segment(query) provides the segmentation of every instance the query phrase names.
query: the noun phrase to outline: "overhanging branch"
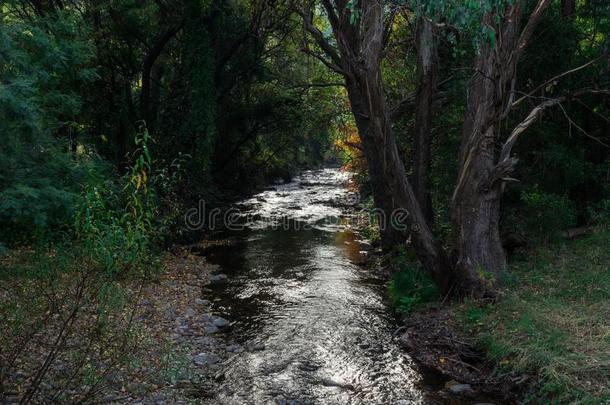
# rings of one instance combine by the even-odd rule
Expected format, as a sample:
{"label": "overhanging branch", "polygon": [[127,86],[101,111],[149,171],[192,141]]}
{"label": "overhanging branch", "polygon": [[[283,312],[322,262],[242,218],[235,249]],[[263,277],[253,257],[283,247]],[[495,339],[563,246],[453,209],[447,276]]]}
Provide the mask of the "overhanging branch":
{"label": "overhanging branch", "polygon": [[510,172],[513,168],[517,160],[511,156],[512,150],[518,139],[540,116],[542,112],[549,108],[560,104],[569,99],[574,99],[586,95],[610,95],[610,90],[600,89],[583,89],[565,96],[547,100],[534,107],[523,121],[522,121],[514,128],[502,147],[498,163],[495,172],[492,176],[492,181],[500,179]]}

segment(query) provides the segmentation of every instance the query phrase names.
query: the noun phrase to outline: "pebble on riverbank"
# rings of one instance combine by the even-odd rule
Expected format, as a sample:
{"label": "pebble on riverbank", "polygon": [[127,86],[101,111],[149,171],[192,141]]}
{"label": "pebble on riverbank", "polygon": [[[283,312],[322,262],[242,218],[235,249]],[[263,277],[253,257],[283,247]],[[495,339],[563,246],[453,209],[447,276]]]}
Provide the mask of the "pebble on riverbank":
{"label": "pebble on riverbank", "polygon": [[405,321],[404,331],[399,337],[400,342],[417,362],[453,379],[445,383],[445,390],[449,395],[459,397],[464,396],[473,398],[482,393],[504,398],[507,403],[512,403],[515,399],[515,393],[520,390],[520,384],[527,379],[522,376],[506,376],[501,378],[496,376],[491,366],[486,360],[485,355],[476,349],[474,340],[463,334],[451,312],[445,308],[425,310],[411,315]]}

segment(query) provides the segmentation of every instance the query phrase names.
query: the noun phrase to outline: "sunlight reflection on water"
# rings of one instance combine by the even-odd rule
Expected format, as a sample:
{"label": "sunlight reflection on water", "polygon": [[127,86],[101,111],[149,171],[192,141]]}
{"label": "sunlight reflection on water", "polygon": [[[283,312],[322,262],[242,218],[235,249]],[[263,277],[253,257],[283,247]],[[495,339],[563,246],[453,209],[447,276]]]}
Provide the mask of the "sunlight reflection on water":
{"label": "sunlight reflection on water", "polygon": [[[209,253],[210,261],[221,265],[231,282],[215,292],[219,300],[215,309],[235,322],[226,339],[242,343],[256,341],[264,344],[264,350],[235,354],[224,370],[224,377],[210,403],[234,404],[253,403],[304,403],[308,404],[351,403],[425,403],[425,394],[419,387],[420,376],[410,359],[391,337],[397,325],[383,302],[383,280],[371,270],[358,266],[368,245],[337,221],[331,227],[321,223],[325,218],[342,216],[342,209],[328,202],[346,197],[350,175],[334,169],[306,172],[294,181],[263,192],[241,203],[244,213],[255,214],[260,219],[238,235],[242,243],[230,247],[220,246]],[[270,217],[282,217],[319,225],[307,230],[299,230],[291,227],[275,229],[268,226]]]}

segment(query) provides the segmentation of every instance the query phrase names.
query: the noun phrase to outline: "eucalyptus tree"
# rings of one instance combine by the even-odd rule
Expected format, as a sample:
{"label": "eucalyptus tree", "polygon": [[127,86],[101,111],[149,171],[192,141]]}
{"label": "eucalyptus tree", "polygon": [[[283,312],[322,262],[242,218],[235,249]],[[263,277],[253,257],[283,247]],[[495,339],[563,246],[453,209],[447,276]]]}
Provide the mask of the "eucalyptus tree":
{"label": "eucalyptus tree", "polygon": [[[314,18],[317,10],[317,4],[310,3],[299,9],[306,29],[314,40],[319,50],[306,48],[305,51],[316,57],[329,68],[344,78],[354,118],[359,132],[368,166],[375,205],[383,214],[386,220],[381,225],[382,243],[387,247],[401,243],[411,234],[411,240],[419,259],[435,281],[443,290],[448,291],[453,283],[450,261],[428,224],[414,191],[408,179],[392,127],[391,110],[385,98],[384,84],[380,67],[396,10],[391,4],[376,0],[362,0],[357,3],[345,0],[322,0],[321,5],[332,29],[333,39],[326,35],[319,29]],[[409,215],[403,219],[410,232],[387,221],[398,209],[406,209]]]}
{"label": "eucalyptus tree", "polygon": [[[500,124],[515,104],[517,66],[545,12],[551,4],[551,0],[537,0],[528,14],[527,1],[487,0],[476,4],[441,0],[417,1],[414,13],[420,20],[418,31],[418,65],[417,134],[414,155],[423,157],[419,163],[426,162],[425,154],[429,147],[428,135],[435,76],[434,42],[430,40],[435,22],[448,22],[458,29],[475,31],[476,50],[466,96],[467,100],[459,152],[456,157],[458,164],[458,175],[451,202],[452,231],[451,252],[445,251],[432,232],[423,209],[427,185],[418,182],[417,193],[407,177],[404,164],[398,150],[391,120],[392,112],[384,95],[384,83],[380,67],[396,11],[405,5],[389,1],[371,0],[322,0],[297,7],[315,47],[305,49],[333,71],[343,76],[367,161],[376,207],[387,214],[397,209],[407,210],[408,238],[425,269],[444,292],[454,291],[481,296],[495,296],[498,283],[506,269],[506,257],[501,241],[499,227],[501,197],[517,161],[511,152],[516,140],[540,115],[545,109],[582,94],[606,94],[604,89],[584,88],[543,102],[532,109],[507,137],[503,138]],[[391,226],[382,230],[382,240],[386,246],[404,242],[407,235]],[[333,35],[324,32],[325,19]],[[420,167],[419,174],[426,171]]]}

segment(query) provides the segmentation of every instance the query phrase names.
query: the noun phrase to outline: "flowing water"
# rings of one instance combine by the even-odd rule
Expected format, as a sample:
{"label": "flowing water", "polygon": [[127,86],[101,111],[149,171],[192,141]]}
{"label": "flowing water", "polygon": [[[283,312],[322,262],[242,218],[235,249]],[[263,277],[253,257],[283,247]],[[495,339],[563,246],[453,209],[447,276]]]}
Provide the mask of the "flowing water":
{"label": "flowing water", "polygon": [[360,265],[370,246],[346,225],[345,210],[338,207],[337,201],[350,200],[346,185],[350,176],[335,169],[307,171],[291,183],[279,185],[238,205],[246,229],[233,231],[230,236],[235,242],[227,246],[213,247],[207,253],[210,262],[219,264],[230,280],[226,285],[214,289],[216,300],[213,308],[233,322],[226,338],[250,349],[232,355],[225,365],[210,403],[232,404],[263,403],[327,404],[370,403],[429,403],[422,374],[392,336],[398,326],[384,300],[384,280],[373,270]]}

